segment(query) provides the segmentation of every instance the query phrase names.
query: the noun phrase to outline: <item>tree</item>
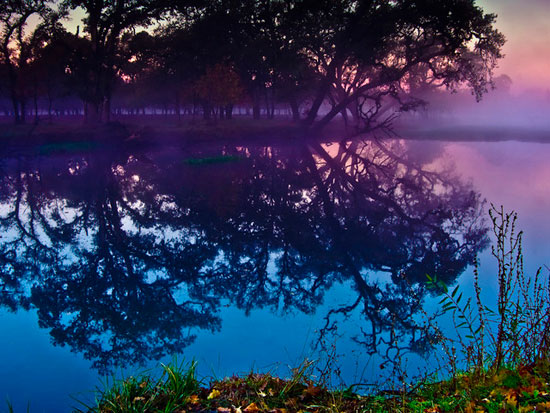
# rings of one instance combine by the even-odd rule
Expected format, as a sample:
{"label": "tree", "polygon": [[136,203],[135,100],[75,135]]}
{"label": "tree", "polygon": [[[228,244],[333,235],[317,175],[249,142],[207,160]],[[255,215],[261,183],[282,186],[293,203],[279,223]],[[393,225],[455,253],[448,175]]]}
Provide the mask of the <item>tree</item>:
{"label": "tree", "polygon": [[[439,80],[447,87],[453,89],[466,85],[472,89],[476,97],[480,98],[492,81],[492,73],[501,54],[504,36],[493,27],[496,16],[484,13],[472,0],[460,0],[449,2],[433,0],[398,0],[390,2],[381,0],[324,0],[318,1],[304,0],[294,2],[285,15],[285,24],[292,28],[293,38],[314,69],[318,80],[315,93],[305,123],[311,130],[320,129],[351,105],[355,105],[358,115],[366,125],[371,123],[384,98],[393,98],[399,103],[399,86],[417,66],[428,65],[431,77]],[[331,105],[323,114],[321,108],[326,101]],[[406,102],[401,107],[407,108]]]}
{"label": "tree", "polygon": [[91,49],[88,64],[91,86],[84,99],[88,105],[87,120],[92,123],[110,120],[110,109],[114,86],[116,82],[117,72],[122,63],[119,58],[121,36],[127,31],[140,26],[147,26],[160,17],[172,7],[177,6],[185,7],[186,1],[171,2],[167,0],[64,0],[65,5],[72,8],[82,7],[87,14],[84,20],[85,24],[85,30],[89,37]]}
{"label": "tree", "polygon": [[[9,94],[13,108],[15,123],[25,123],[26,103],[28,93],[26,76],[29,63],[32,58],[32,50],[37,47],[37,42],[44,40],[40,35],[48,25],[54,25],[64,13],[63,8],[57,11],[52,9],[50,0],[6,0],[0,9],[0,65],[6,66]],[[32,16],[38,16],[39,22],[29,34],[26,28]]]}
{"label": "tree", "polygon": [[195,82],[194,88],[199,98],[203,103],[204,113],[205,118],[210,118],[212,111],[215,115],[217,107],[219,111],[219,117],[223,118],[225,113],[226,117],[230,120],[233,105],[243,98],[243,89],[239,78],[230,64],[219,63],[212,67],[208,67],[205,74]]}

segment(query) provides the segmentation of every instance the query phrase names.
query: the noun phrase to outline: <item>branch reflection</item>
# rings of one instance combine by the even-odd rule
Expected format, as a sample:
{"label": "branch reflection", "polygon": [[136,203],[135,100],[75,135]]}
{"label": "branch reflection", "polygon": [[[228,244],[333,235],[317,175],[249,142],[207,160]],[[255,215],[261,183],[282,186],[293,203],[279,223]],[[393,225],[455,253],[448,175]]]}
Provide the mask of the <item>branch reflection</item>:
{"label": "branch reflection", "polygon": [[340,145],[307,144],[290,147],[247,147],[191,148],[186,150],[117,152],[102,150],[80,155],[10,159],[1,166],[0,262],[1,304],[12,310],[36,308],[41,327],[49,329],[54,343],[84,354],[102,372],[120,364],[140,363],[184,350],[201,330],[217,331],[221,328],[220,307],[229,303],[249,313],[258,308],[309,313],[316,309],[334,283],[349,282],[357,297],[351,305],[330,310],[321,336],[336,327],[334,315],[360,311],[366,322],[356,337],[372,353],[389,338],[420,352],[430,340],[414,316],[422,309],[426,274],[435,274],[446,283],[452,284],[487,242],[479,194],[449,171],[438,171],[430,164],[439,154],[415,156],[408,143],[401,141],[360,140]]}

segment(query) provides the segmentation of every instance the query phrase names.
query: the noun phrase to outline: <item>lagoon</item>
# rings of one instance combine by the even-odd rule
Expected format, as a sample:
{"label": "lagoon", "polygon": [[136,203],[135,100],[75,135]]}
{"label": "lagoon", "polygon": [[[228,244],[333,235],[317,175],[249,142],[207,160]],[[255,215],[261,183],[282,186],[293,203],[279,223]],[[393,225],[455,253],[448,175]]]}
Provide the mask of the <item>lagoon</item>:
{"label": "lagoon", "polygon": [[[495,296],[495,264],[490,256],[487,208],[492,203],[519,212],[519,227],[525,231],[524,248],[527,274],[548,263],[550,223],[546,215],[550,205],[549,144],[517,141],[474,141],[385,139],[367,136],[344,142],[255,144],[178,144],[156,147],[65,146],[33,149],[5,155],[0,161],[0,245],[2,272],[0,359],[3,370],[0,386],[18,412],[30,404],[31,411],[60,412],[94,398],[90,391],[107,378],[154,366],[173,357],[198,360],[201,377],[217,377],[254,370],[286,372],[286,365],[297,366],[305,357],[332,360],[341,372],[333,383],[372,383],[392,370],[398,349],[409,357],[408,347],[420,352],[425,345],[419,325],[423,308],[435,310],[425,289],[425,273],[436,274],[450,284],[471,285],[473,258],[480,256],[483,293],[489,300]],[[392,353],[384,343],[397,323],[400,333],[391,339]],[[422,362],[410,354],[410,375]]]}

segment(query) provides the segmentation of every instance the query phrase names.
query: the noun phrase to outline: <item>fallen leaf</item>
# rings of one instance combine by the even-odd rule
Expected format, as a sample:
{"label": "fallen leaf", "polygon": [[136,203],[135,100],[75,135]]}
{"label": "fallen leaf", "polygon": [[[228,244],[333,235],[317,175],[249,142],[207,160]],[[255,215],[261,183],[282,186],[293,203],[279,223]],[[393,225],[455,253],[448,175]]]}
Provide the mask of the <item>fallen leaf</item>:
{"label": "fallen leaf", "polygon": [[550,412],[550,402],[541,402],[543,403],[538,403],[536,407],[537,411],[548,412]]}
{"label": "fallen leaf", "polygon": [[303,395],[306,396],[316,397],[317,396],[322,392],[322,388],[316,386],[310,385],[305,389],[303,391]]}
{"label": "fallen leaf", "polygon": [[218,407],[217,410],[218,412],[223,413],[230,413],[231,411],[231,409],[230,408],[222,407]]}
{"label": "fallen leaf", "polygon": [[465,411],[465,413],[475,413],[477,409],[476,410],[476,406],[475,402],[471,402],[466,406]]}
{"label": "fallen leaf", "polygon": [[506,396],[505,401],[506,403],[509,407],[516,408],[518,402],[517,401],[517,397],[515,393],[511,392]]}
{"label": "fallen leaf", "polygon": [[251,404],[247,406],[244,410],[246,412],[256,412],[260,411],[260,410],[255,403],[251,403]]}
{"label": "fallen leaf", "polygon": [[219,397],[221,393],[220,392],[219,390],[215,389],[214,390],[213,389],[209,395],[208,395],[207,399],[210,400]]}

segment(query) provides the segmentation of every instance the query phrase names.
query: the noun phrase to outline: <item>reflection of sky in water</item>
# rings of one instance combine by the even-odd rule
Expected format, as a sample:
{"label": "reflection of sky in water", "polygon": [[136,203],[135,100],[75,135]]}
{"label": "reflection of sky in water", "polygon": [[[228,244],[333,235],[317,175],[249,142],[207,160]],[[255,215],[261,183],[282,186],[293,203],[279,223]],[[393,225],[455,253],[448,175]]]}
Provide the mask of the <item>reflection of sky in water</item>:
{"label": "reflection of sky in water", "polygon": [[[526,273],[531,274],[540,266],[550,265],[550,215],[550,145],[535,143],[499,142],[497,143],[451,143],[446,146],[447,151],[464,177],[473,179],[474,185],[488,202],[498,206],[503,205],[506,211],[515,210],[518,214],[518,228],[524,231],[523,248],[525,257],[524,261]],[[484,263],[493,263],[490,252],[486,251],[481,258]]]}
{"label": "reflection of sky in water", "polygon": [[[475,188],[483,197],[497,205],[503,204],[507,210],[513,209],[519,212],[519,227],[525,231],[524,245],[526,272],[531,274],[538,265],[549,264],[547,252],[549,246],[550,222],[546,215],[550,205],[550,145],[508,142],[488,143],[439,143],[412,142],[410,149],[411,157],[419,161],[430,162],[445,150],[444,161],[436,160],[431,165],[436,170],[447,167],[449,160],[456,165],[456,173],[466,180],[471,178]],[[357,297],[347,281],[343,284],[336,283],[324,296],[323,302],[309,316],[294,310],[284,315],[280,310],[274,317],[272,309],[253,309],[248,316],[225,300],[220,301],[219,315],[222,321],[220,332],[194,331],[198,339],[182,352],[186,360],[198,359],[200,375],[220,377],[236,372],[246,372],[252,368],[273,371],[279,366],[279,373],[286,374],[286,365],[295,366],[306,357],[314,356],[310,344],[316,335],[316,331],[324,325],[324,316],[333,308],[352,303]],[[99,384],[97,374],[89,368],[91,363],[70,352],[69,348],[52,346],[47,330],[37,328],[37,318],[33,311],[14,314],[1,311],[0,318],[3,333],[0,337],[0,362],[3,368],[0,386],[17,408],[24,408],[29,400],[33,411],[59,411],[59,406],[77,405],[67,395],[88,399],[87,392]],[[357,312],[339,326],[338,335],[329,337],[336,344],[339,362],[346,382],[369,381],[379,373],[377,361],[367,359],[359,346],[351,343],[349,339],[363,325]],[[487,250],[482,256],[481,280],[488,297],[492,296],[493,281],[490,275],[494,263]],[[170,229],[163,232],[166,240],[177,239],[177,231]],[[123,218],[123,228],[131,232],[135,231],[131,222]],[[143,180],[132,173],[129,180],[136,186]],[[467,285],[471,282],[471,271],[467,271],[462,278]],[[88,244],[90,235],[80,234],[83,245]],[[332,155],[338,152],[335,145],[326,149]],[[273,274],[273,260],[269,260],[268,273]],[[1,215],[5,216],[7,206],[3,204]],[[151,280],[162,273],[150,273]],[[177,293],[186,296],[187,292],[183,290]],[[67,210],[68,217],[72,219],[71,211]],[[153,233],[159,230],[144,229]]]}

